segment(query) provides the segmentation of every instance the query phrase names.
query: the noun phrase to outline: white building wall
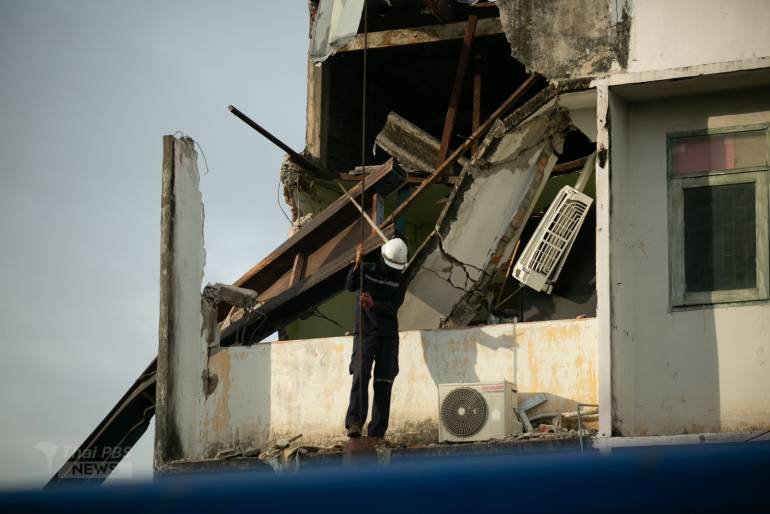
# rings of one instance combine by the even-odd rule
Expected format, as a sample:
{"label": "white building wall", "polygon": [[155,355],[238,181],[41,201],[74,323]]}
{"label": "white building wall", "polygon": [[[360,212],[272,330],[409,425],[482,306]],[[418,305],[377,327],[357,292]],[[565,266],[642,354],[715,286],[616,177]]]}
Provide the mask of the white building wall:
{"label": "white building wall", "polygon": [[628,71],[646,71],[743,60],[770,56],[770,4],[767,0],[635,0],[632,4],[632,21],[629,48]]}
{"label": "white building wall", "polygon": [[[770,100],[766,87],[745,91],[725,92],[703,96],[632,102],[613,95],[617,116],[611,116],[612,126],[610,269],[611,293],[611,339],[613,426],[623,435],[654,435],[720,431],[741,431],[767,427],[770,422],[770,307],[769,302],[699,308],[671,312],[669,305],[666,134],[672,132],[770,122]],[[729,83],[728,77],[722,80],[726,88]]]}
{"label": "white building wall", "polygon": [[[432,441],[436,439],[438,427],[438,383],[511,381],[518,384],[521,400],[529,393],[545,392],[549,399],[534,412],[574,411],[576,402],[596,404],[597,400],[597,373],[596,319],[498,325],[454,330],[407,331],[400,334],[400,372],[394,384],[389,435],[391,439]],[[210,357],[209,373],[217,375],[218,386],[205,401],[199,446],[189,458],[211,457],[224,448],[264,447],[270,441],[302,434],[304,444],[326,444],[344,439],[344,419],[351,382],[348,368],[352,346],[351,336],[309,340],[282,341],[251,346],[222,349]]]}

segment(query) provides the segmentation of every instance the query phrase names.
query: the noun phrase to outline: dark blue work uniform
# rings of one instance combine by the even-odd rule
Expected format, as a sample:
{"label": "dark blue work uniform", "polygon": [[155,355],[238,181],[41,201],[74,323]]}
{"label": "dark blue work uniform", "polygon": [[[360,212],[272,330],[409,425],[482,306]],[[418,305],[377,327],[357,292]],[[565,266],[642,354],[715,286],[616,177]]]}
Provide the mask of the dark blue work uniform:
{"label": "dark blue work uniform", "polygon": [[[378,264],[362,263],[363,277],[363,291],[370,294],[375,304],[371,309],[359,309],[357,304],[354,343],[354,348],[349,370],[353,377],[349,406],[346,417],[346,428],[356,425],[363,428],[368,408],[368,386],[372,365],[376,363],[374,370],[374,394],[372,416],[368,429],[368,437],[383,437],[388,427],[391,393],[393,381],[398,373],[398,348],[399,344],[397,312],[404,300],[406,287],[400,271],[389,268],[381,260]],[[358,290],[360,270],[350,269],[346,281],[346,288],[352,292]],[[365,314],[363,345],[359,342],[360,310]],[[363,391],[362,405],[363,413],[359,412],[359,393]],[[359,372],[359,352],[361,352],[363,374]],[[360,389],[360,381],[363,376],[364,384]]]}

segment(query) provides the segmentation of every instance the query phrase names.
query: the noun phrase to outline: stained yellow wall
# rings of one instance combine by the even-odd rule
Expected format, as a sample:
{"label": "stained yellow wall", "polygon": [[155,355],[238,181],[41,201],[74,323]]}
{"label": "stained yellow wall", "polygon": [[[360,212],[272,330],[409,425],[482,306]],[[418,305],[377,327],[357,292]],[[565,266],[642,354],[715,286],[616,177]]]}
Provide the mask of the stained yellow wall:
{"label": "stained yellow wall", "polygon": [[[545,392],[549,400],[531,413],[575,410],[575,402],[598,403],[596,319],[585,319],[497,325],[453,330],[402,331],[400,342],[400,372],[394,384],[390,436],[394,439],[433,440],[437,437],[438,409],[438,383],[511,381],[518,384],[519,401],[534,393]],[[302,434],[305,444],[326,444],[344,438],[344,418],[351,382],[348,370],[352,344],[350,336],[297,341],[284,341],[221,350],[209,359],[209,372],[218,376],[215,392],[202,400],[204,404],[200,438],[200,453],[190,458],[212,456],[221,448],[263,447],[271,440]]]}

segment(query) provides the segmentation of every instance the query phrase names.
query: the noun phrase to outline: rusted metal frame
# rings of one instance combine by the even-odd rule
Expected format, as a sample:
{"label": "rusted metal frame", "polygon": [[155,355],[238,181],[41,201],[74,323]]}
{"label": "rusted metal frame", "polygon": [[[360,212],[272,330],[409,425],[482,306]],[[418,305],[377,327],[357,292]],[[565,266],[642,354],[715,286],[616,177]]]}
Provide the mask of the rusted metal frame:
{"label": "rusted metal frame", "polygon": [[102,465],[113,467],[118,464],[146,430],[155,410],[157,358],[155,358],[123,396],[94,430],[48,482],[46,488],[58,485],[82,483],[97,484],[104,481],[107,474],[105,469],[100,469],[98,474],[90,476],[82,476],[77,467],[82,464],[84,471]]}
{"label": "rusted metal frame", "polygon": [[[463,38],[466,22],[460,21],[442,25],[437,24],[410,28],[387,30],[368,33],[368,49],[388,48],[419,44],[426,44]],[[477,24],[476,37],[499,35],[503,33],[502,26],[498,17],[480,18]],[[359,34],[349,43],[336,51],[338,53],[352,52],[363,50],[363,34]]]}
{"label": "rusted metal frame", "polygon": [[295,286],[298,282],[304,278],[305,264],[305,255],[302,253],[297,253],[295,256],[294,261],[291,272],[289,283],[291,287]]}
{"label": "rusted metal frame", "polygon": [[[473,96],[472,113],[472,133],[478,130],[480,124],[481,110],[482,62],[482,58],[480,53],[477,49],[474,56]],[[473,141],[471,148],[472,153],[476,153],[478,149],[478,141]]]}
{"label": "rusted metal frame", "polygon": [[[358,217],[356,209],[347,198],[343,195],[257,264],[236,281],[233,285],[255,290],[261,293],[267,290],[288,271],[292,268],[296,254],[302,252],[308,259],[312,253],[326,243],[332,236],[340,231],[338,227],[345,227]],[[390,159],[368,177],[365,190],[386,195],[399,187],[403,181],[399,173],[393,176],[394,160]],[[361,192],[360,185],[356,185],[348,191],[353,198],[360,202]],[[230,309],[226,306],[220,306],[218,320],[222,322]]]}
{"label": "rusted metal frame", "polygon": [[491,127],[493,123],[517,102],[537,81],[537,75],[531,75],[514,92],[485,122],[444,161],[440,164],[436,170],[420,184],[413,193],[390,214],[383,224],[386,225],[394,222],[411,204],[414,200],[422,194],[428,186],[436,181],[446,169],[450,168],[453,163],[463,154],[469,149],[473,142],[481,138]]}
{"label": "rusted metal frame", "polygon": [[376,225],[380,226],[384,220],[384,199],[382,195],[378,193],[374,193],[372,196],[372,211],[371,218]]}
{"label": "rusted metal frame", "polygon": [[462,47],[450,98],[449,106],[447,111],[440,145],[438,162],[443,162],[447,157],[452,136],[454,129],[456,118],[465,78],[469,64],[472,50],[477,20],[476,15],[470,15],[468,20]]}
{"label": "rusted metal frame", "polygon": [[[329,262],[291,287],[266,301],[259,309],[261,316],[244,317],[222,330],[220,340],[222,347],[234,344],[240,332],[245,332],[245,340],[249,345],[260,341],[280,328],[297,319],[316,306],[344,290],[345,278],[349,268],[353,263],[358,242],[358,227],[361,220],[356,220],[347,230],[350,235],[343,250]],[[381,246],[382,241],[378,235],[373,234],[368,237],[364,246],[366,254],[371,254]],[[383,230],[388,237],[393,237],[394,229],[392,224]]]}

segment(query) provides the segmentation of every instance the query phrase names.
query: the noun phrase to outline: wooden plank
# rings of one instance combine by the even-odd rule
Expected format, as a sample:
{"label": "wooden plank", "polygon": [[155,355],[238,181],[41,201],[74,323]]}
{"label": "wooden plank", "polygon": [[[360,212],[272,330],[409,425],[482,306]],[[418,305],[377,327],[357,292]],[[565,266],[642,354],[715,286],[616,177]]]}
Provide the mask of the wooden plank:
{"label": "wooden plank", "polygon": [[[437,42],[464,38],[467,21],[460,22],[403,29],[374,32],[368,34],[368,49],[374,49]],[[503,33],[502,27],[499,18],[483,18],[478,21],[475,33],[477,37],[489,36]],[[364,47],[364,41],[363,34],[359,34],[349,43],[337,51],[342,52],[361,51]]]}
{"label": "wooden plank", "polygon": [[462,47],[457,67],[456,72],[442,134],[439,152],[439,162],[443,162],[446,158],[448,153],[457,113],[465,78],[470,60],[474,37],[477,24],[477,16],[471,15],[468,19]]}
{"label": "wooden plank", "polygon": [[537,82],[537,75],[531,75],[525,81],[484,123],[480,128],[476,131],[449,156],[429,177],[424,180],[408,198],[393,211],[383,224],[386,225],[394,222],[397,218],[427,187],[438,179],[444,171],[452,165],[461,155],[467,151],[471,144],[487,132],[494,122],[508,110],[517,101]]}

